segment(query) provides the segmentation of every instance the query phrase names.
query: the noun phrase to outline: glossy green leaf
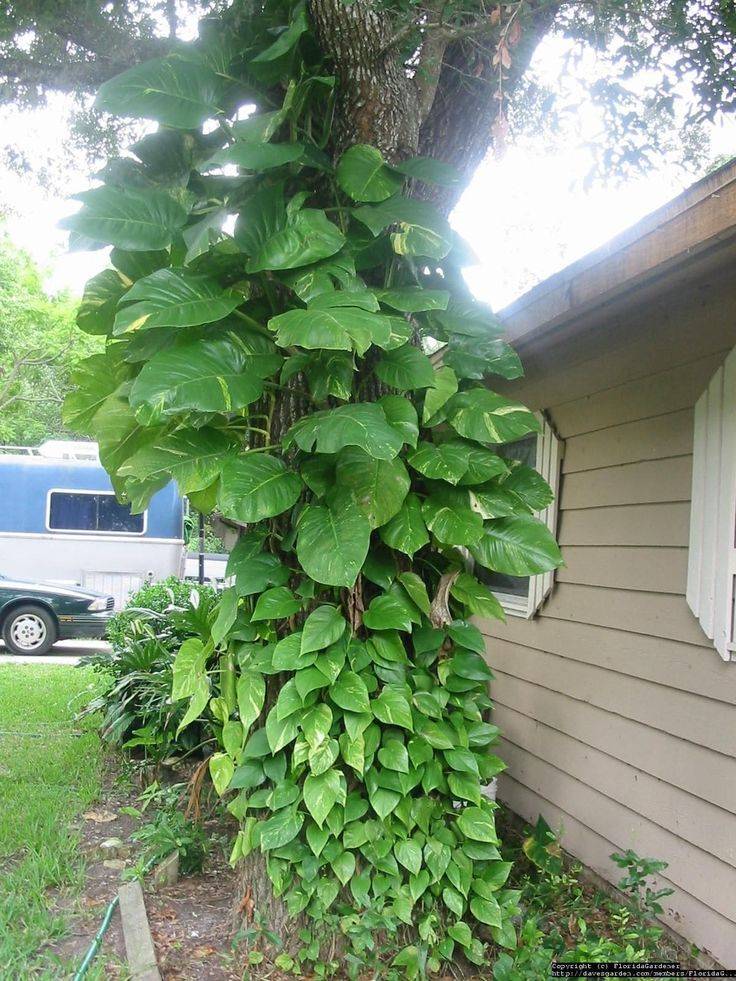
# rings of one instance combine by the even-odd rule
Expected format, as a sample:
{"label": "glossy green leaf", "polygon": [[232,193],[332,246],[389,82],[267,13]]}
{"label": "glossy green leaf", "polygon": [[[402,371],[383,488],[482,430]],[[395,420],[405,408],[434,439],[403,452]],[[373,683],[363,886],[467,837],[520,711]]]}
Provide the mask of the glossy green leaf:
{"label": "glossy green leaf", "polygon": [[307,618],[304,624],[301,638],[300,649],[301,654],[306,654],[316,651],[320,651],[338,641],[345,631],[347,625],[340,611],[336,607],[324,605],[316,608]]}
{"label": "glossy green leaf", "polygon": [[258,361],[249,357],[237,342],[224,338],[217,340],[199,340],[165,349],[147,362],[133,383],[130,395],[130,405],[140,419],[147,424],[159,422],[170,416],[190,411],[231,413],[257,400],[263,394],[264,384]]}
{"label": "glossy green leaf", "polygon": [[479,388],[457,394],[447,403],[447,417],[450,424],[460,435],[480,442],[495,443],[504,443],[516,440],[531,432],[539,432],[540,425],[534,414],[523,406],[485,389]]}
{"label": "glossy green leaf", "polygon": [[296,838],[304,822],[304,815],[298,812],[296,807],[283,808],[270,818],[259,825],[261,851],[268,851],[284,847]]}
{"label": "glossy green leaf", "polygon": [[418,497],[410,493],[406,498],[399,512],[385,525],[379,529],[379,535],[386,545],[411,556],[422,547],[429,542],[429,536],[422,512],[422,506]]}
{"label": "glossy green leaf", "polygon": [[488,588],[468,573],[461,573],[452,585],[450,592],[453,597],[465,605],[470,613],[489,618],[496,618],[505,621],[505,614],[500,603]]}
{"label": "glossy green leaf", "polygon": [[216,753],[209,757],[209,771],[215,790],[219,797],[223,795],[228,787],[234,772],[234,765],[232,760],[227,753]]}
{"label": "glossy green leaf", "polygon": [[307,31],[309,26],[306,13],[305,3],[298,3],[293,11],[290,23],[286,29],[282,31],[271,45],[259,53],[252,59],[254,63],[270,62],[281,58],[295,47],[303,33]]}
{"label": "glossy green leaf", "polygon": [[452,545],[473,546],[480,542],[484,533],[482,517],[470,509],[468,496],[459,491],[452,492],[453,488],[445,488],[430,495],[422,506],[422,513],[427,527],[439,542]]}
{"label": "glossy green leaf", "polygon": [[457,821],[458,828],[466,837],[476,841],[485,842],[496,845],[499,843],[495,828],[495,823],[491,813],[478,806],[470,806],[462,809],[459,814]]}
{"label": "glossy green leaf", "polygon": [[428,388],[425,395],[422,418],[423,425],[427,423],[447,402],[458,390],[458,379],[451,367],[443,366],[435,370],[432,387]]}
{"label": "glossy green leaf", "polygon": [[300,159],[304,151],[304,147],[296,143],[261,143],[249,141],[238,141],[216,152],[205,164],[206,169],[218,166],[235,165],[246,170],[252,170],[256,172],[263,172]]}
{"label": "glossy green leaf", "polygon": [[394,233],[392,243],[395,251],[399,254],[417,255],[438,260],[444,258],[452,248],[453,234],[448,223],[431,204],[422,201],[396,196],[378,204],[365,206],[357,209],[353,212],[356,218],[370,229],[373,235],[377,235],[390,225],[398,224],[400,230]]}
{"label": "glossy green leaf", "polygon": [[221,102],[222,80],[210,68],[196,62],[174,57],[153,59],[135,66],[103,83],[94,102],[97,109],[116,115],[155,120],[167,126],[184,129],[195,129],[206,119],[215,115]]}
{"label": "glossy green leaf", "polygon": [[374,403],[355,403],[314,413],[300,420],[291,427],[284,439],[286,447],[295,442],[304,452],[336,453],[346,446],[358,446],[373,457],[383,460],[391,460],[396,457],[403,444],[396,432],[389,424],[382,407]]}
{"label": "glossy green leaf", "polygon": [[412,839],[408,839],[403,841],[398,841],[394,846],[394,853],[399,863],[413,875],[419,875],[422,865],[422,849],[420,845]]}
{"label": "glossy green leaf", "polygon": [[251,273],[269,269],[274,270],[292,269],[309,264],[333,255],[341,249],[345,243],[345,238],[337,226],[329,220],[323,211],[306,209],[298,212],[286,226],[275,231],[263,241],[258,250],[252,254],[247,267]]}
{"label": "glossy green leaf", "polygon": [[198,491],[208,487],[218,478],[225,460],[232,451],[232,444],[228,436],[218,430],[204,428],[179,431],[175,434],[158,440],[155,445],[145,446],[134,453],[120,466],[119,472],[122,477],[132,477],[139,480],[175,480],[183,493]]}
{"label": "glossy green leaf", "polygon": [[402,391],[431,387],[434,383],[435,373],[431,360],[420,350],[411,344],[407,344],[386,352],[377,363],[374,370],[378,378],[386,384]]}
{"label": "glossy green leaf", "polygon": [[378,758],[381,765],[387,769],[403,773],[409,773],[409,758],[406,748],[403,743],[395,739],[390,739],[385,745],[378,750]]}
{"label": "glossy green leaf", "polygon": [[118,302],[130,286],[130,281],[115,269],[106,269],[87,281],[81,302],[77,311],[76,322],[80,329],[89,334],[100,335],[111,334]]}
{"label": "glossy green leaf", "polygon": [[174,659],[172,671],[172,700],[179,700],[190,696],[196,691],[199,682],[205,673],[205,666],[208,652],[199,638],[190,637],[183,642]]}
{"label": "glossy green leaf", "polygon": [[396,193],[403,186],[403,178],[390,169],[386,164],[379,150],[373,146],[358,144],[349,148],[341,157],[336,170],[337,181],[343,191],[355,201],[362,202],[380,202]]}
{"label": "glossy green leaf", "polygon": [[521,576],[540,574],[559,567],[563,562],[562,555],[553,535],[544,523],[535,518],[518,516],[503,518],[487,522],[482,538],[470,547],[475,560],[485,567],[508,575]]}
{"label": "glossy green leaf", "polygon": [[225,291],[210,277],[180,269],[161,269],[137,281],[124,296],[125,304],[116,315],[113,332],[118,335],[131,331],[156,327],[185,327],[217,322],[230,314],[243,301],[242,297]]}
{"label": "glossy green leaf", "polygon": [[345,778],[341,772],[335,769],[330,769],[321,774],[315,775],[310,773],[305,780],[303,790],[304,802],[316,824],[321,828],[333,807],[338,803],[344,803],[346,796]]}
{"label": "glossy green leaf", "polygon": [[288,617],[299,611],[301,607],[301,603],[286,586],[281,586],[268,589],[259,596],[251,617],[252,621],[279,619]]}
{"label": "glossy green leaf", "polygon": [[357,307],[346,308],[291,310],[270,319],[268,327],[276,332],[276,340],[280,347],[296,346],[309,350],[336,350],[355,351],[362,356],[372,344],[382,344],[388,339],[390,332],[389,322],[386,317]]}
{"label": "glossy green leaf", "polygon": [[399,511],[410,486],[410,478],[402,461],[398,459],[388,460],[377,459],[357,446],[349,446],[339,452],[336,470],[336,485],[339,490],[348,494],[357,507],[366,517],[373,528],[385,524]]}
{"label": "glossy green leaf", "polygon": [[361,713],[370,712],[370,706],[368,690],[365,683],[361,677],[353,671],[343,670],[334,684],[330,687],[329,696],[334,703],[346,711]]}
{"label": "glossy green leaf", "polygon": [[417,617],[412,605],[408,600],[403,600],[398,594],[385,593],[374,597],[363,616],[364,625],[372,630],[389,630],[393,629],[410,632]]}
{"label": "glossy green leaf", "polygon": [[386,685],[381,692],[379,696],[371,701],[371,709],[375,717],[380,721],[386,724],[399,726],[409,730],[413,730],[413,725],[411,709],[405,696],[399,691]]}
{"label": "glossy green leaf", "polygon": [[301,493],[303,486],[299,476],[287,468],[281,459],[264,453],[247,453],[233,456],[224,461],[221,470],[221,482],[218,497],[218,505],[222,514],[244,523],[253,523],[282,513],[295,504]]}
{"label": "glossy green leaf", "polygon": [[385,395],[378,400],[378,404],[383,410],[389,424],[399,435],[404,442],[411,446],[416,446],[419,433],[418,419],[415,407],[408,398],[398,395]]}
{"label": "glossy green leaf", "polygon": [[485,899],[478,896],[471,897],[470,906],[471,912],[480,922],[493,927],[500,927],[502,923],[502,912],[498,903],[494,898]]}
{"label": "glossy green leaf", "polygon": [[380,302],[399,311],[409,313],[415,313],[436,310],[442,310],[446,308],[450,295],[449,290],[425,289],[418,286],[413,287],[397,287],[380,290],[376,293]]}
{"label": "glossy green leaf", "polygon": [[430,602],[426,586],[423,581],[416,573],[410,572],[406,572],[399,575],[399,580],[409,596],[414,603],[424,614],[428,616],[430,612]]}
{"label": "glossy green leaf", "polygon": [[415,451],[408,456],[408,461],[411,467],[431,479],[447,481],[452,484],[457,484],[466,472],[468,468],[469,449],[467,445],[458,441],[450,441],[438,444],[426,442],[420,442]]}
{"label": "glossy green leaf", "polygon": [[238,679],[236,687],[238,711],[241,723],[246,729],[256,720],[262,711],[265,700],[265,680],[259,672],[244,670]]}
{"label": "glossy green leaf", "polygon": [[297,556],[300,564],[306,573],[318,582],[329,585],[350,587],[354,584],[368,551],[371,530],[370,523],[354,506],[343,506],[334,511],[326,507],[310,505],[304,509],[298,521]]}
{"label": "glossy green leaf", "polygon": [[170,245],[174,236],[185,224],[187,217],[185,210],[165,192],[157,190],[128,190],[107,186],[102,186],[76,195],[82,203],[82,209],[61,221],[60,226],[83,236],[97,247],[111,245],[132,251],[165,249]]}

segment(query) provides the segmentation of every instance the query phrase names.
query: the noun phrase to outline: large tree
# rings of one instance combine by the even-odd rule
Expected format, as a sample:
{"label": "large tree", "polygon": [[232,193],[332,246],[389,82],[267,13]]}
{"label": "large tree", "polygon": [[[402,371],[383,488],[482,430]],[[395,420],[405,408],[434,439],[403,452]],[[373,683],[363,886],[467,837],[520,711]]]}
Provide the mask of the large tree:
{"label": "large tree", "polygon": [[[514,947],[518,892],[504,888],[510,865],[501,858],[492,804],[481,789],[504,766],[494,754],[482,636],[467,618],[502,614],[471,565],[513,575],[539,574],[560,564],[560,550],[534,513],[550,504],[550,489],[535,472],[514,459],[513,443],[539,428],[535,414],[493,392],[492,377],[517,378],[522,368],[491,311],[472,299],[461,274],[468,252],[445,217],[503,121],[506,96],[520,81],[539,38],[559,16],[593,27],[586,11],[527,0],[501,5],[269,0],[262,5],[238,4],[202,23],[199,42],[104,81],[96,101],[101,112],[161,124],[124,156],[112,158],[67,225],[78,248],[112,247],[110,268],[89,283],[78,319],[83,331],[106,337],[105,352],[84,362],[65,411],[69,423],[92,431],[119,493],[140,509],[172,477],[202,511],[217,511],[243,532],[230,560],[235,582],[224,594],[209,637],[185,643],[175,662],[173,698],[190,700],[183,726],[201,714],[210,720],[220,745],[208,762],[214,784],[242,825],[232,854],[242,871],[239,907],[246,918],[281,933],[302,965],[329,959],[337,937],[354,972],[379,953],[376,936],[393,937],[396,969],[413,977],[461,953],[477,965],[487,964],[495,945]],[[624,30],[636,10],[613,8]],[[721,66],[704,59],[703,78]]]}
{"label": "large tree", "polygon": [[44,288],[42,273],[28,255],[13,244],[0,223],[0,443],[34,445],[46,439],[61,436],[66,432],[61,419],[61,404],[69,389],[69,376],[74,363],[100,346],[99,341],[80,333],[74,325],[78,301],[65,294],[49,295]]}

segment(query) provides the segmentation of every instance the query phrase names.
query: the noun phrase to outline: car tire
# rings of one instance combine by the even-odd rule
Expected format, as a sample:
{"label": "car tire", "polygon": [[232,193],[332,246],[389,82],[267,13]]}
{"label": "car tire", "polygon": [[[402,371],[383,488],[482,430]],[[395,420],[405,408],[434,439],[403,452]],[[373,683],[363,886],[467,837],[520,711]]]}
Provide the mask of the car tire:
{"label": "car tire", "polygon": [[13,609],[5,618],[2,625],[2,638],[6,647],[11,653],[21,655],[41,655],[47,653],[56,641],[58,636],[56,621],[51,613],[42,606],[34,604],[24,604]]}

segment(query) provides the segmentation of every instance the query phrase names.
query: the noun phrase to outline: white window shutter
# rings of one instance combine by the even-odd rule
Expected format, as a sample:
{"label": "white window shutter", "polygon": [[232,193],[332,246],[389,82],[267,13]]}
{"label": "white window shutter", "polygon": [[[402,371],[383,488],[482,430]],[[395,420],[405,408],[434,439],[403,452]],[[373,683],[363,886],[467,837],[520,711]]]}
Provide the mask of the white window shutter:
{"label": "white window shutter", "polygon": [[716,373],[695,407],[692,497],[687,592],[687,602],[723,659],[730,660],[734,651],[734,611],[736,576],[736,351],[734,349]]}

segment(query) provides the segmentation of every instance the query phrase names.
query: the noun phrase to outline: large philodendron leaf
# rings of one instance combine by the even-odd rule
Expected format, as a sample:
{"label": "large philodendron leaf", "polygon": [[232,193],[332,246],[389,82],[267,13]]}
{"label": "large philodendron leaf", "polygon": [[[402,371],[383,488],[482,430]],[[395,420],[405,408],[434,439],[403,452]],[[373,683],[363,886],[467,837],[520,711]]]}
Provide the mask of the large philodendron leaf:
{"label": "large philodendron leaf", "polygon": [[499,338],[485,338],[451,335],[447,347],[443,353],[443,364],[453,369],[458,378],[481,379],[490,374],[495,374],[510,380],[523,376],[523,367],[517,354],[507,342]]}
{"label": "large philodendron leaf", "polygon": [[401,391],[432,387],[434,383],[435,372],[431,361],[421,350],[410,344],[405,344],[385,353],[375,366],[375,373],[382,382]]}
{"label": "large philodendron leaf", "polygon": [[79,432],[89,432],[94,417],[98,410],[128,376],[130,370],[128,366],[119,364],[107,352],[92,355],[78,362],[73,371],[70,379],[75,388],[67,395],[63,405],[62,416],[65,425]]}
{"label": "large philodendron leaf", "polygon": [[349,446],[341,451],[337,459],[336,474],[338,493],[346,492],[369,521],[374,528],[386,523],[398,512],[410,488],[410,478],[403,463],[399,459],[387,460],[377,459],[355,446]]}
{"label": "large philodendron leaf", "polygon": [[205,168],[234,164],[244,169],[259,172],[270,170],[299,159],[303,155],[304,149],[302,145],[294,143],[259,143],[251,141],[238,141],[216,153],[208,160]]}
{"label": "large philodendron leaf", "polygon": [[381,406],[374,403],[355,403],[318,412],[304,418],[293,425],[284,438],[284,445],[288,446],[295,442],[304,452],[336,453],[346,446],[358,446],[371,456],[381,460],[392,460],[401,450],[403,442],[396,430],[389,423]]}
{"label": "large philodendron leaf", "polygon": [[326,585],[350,587],[354,585],[368,551],[371,531],[370,521],[350,502],[344,500],[334,509],[311,505],[305,508],[298,520],[297,555],[300,565],[311,578]]}
{"label": "large philodendron leaf", "polygon": [[151,60],[135,66],[101,85],[95,103],[96,108],[115,115],[152,119],[172,128],[195,129],[206,119],[215,115],[219,108],[224,81],[208,67],[197,62],[170,57]]}
{"label": "large philodendron leaf", "polygon": [[438,260],[442,259],[450,252],[453,242],[453,232],[448,223],[433,206],[425,202],[407,198],[397,195],[377,205],[367,205],[354,211],[355,218],[368,227],[375,237],[388,226],[395,224],[399,225],[399,231],[395,232],[392,239],[394,251],[401,255],[416,255]]}
{"label": "large philodendron leaf", "polygon": [[223,290],[215,281],[206,276],[181,269],[161,269],[137,281],[123,297],[124,304],[115,317],[114,334],[119,335],[129,331],[159,327],[189,327],[220,321],[234,311],[239,304],[243,302],[243,297]]}
{"label": "large philodendron leaf", "polygon": [[82,300],[77,313],[76,322],[80,329],[89,334],[96,335],[111,334],[118,302],[130,285],[130,281],[116,269],[104,269],[86,283]]}
{"label": "large philodendron leaf", "polygon": [[142,190],[123,189],[110,186],[102,186],[77,195],[83,206],[79,211],[61,221],[60,226],[84,237],[86,246],[101,248],[107,245],[130,251],[153,251],[169,248],[174,236],[186,223],[188,213],[171,197],[162,191],[150,189]]}
{"label": "large philodendron leaf", "polygon": [[356,202],[381,202],[401,189],[404,179],[389,168],[377,147],[360,144],[351,147],[343,154],[337,166],[336,175],[339,186]]}
{"label": "large philodendron leaf", "polygon": [[269,328],[276,331],[276,341],[282,347],[298,346],[308,350],[318,349],[355,351],[362,356],[372,344],[383,345],[389,340],[391,330],[389,318],[357,307],[341,307],[330,309],[291,310],[270,319]]}
{"label": "large philodendron leaf", "polygon": [[481,442],[499,444],[515,441],[531,432],[539,432],[540,425],[534,414],[522,405],[507,399],[487,389],[477,388],[456,394],[447,404],[446,411],[448,422],[460,435]]}
{"label": "large philodendron leaf", "polygon": [[226,460],[222,466],[218,505],[222,514],[245,524],[254,523],[280,514],[295,504],[301,493],[303,485],[299,475],[288,469],[281,459],[262,453],[244,453]]}
{"label": "large philodendron leaf", "polygon": [[461,490],[440,485],[425,501],[422,507],[422,513],[428,528],[439,542],[451,545],[470,546],[479,542],[483,535],[483,518],[470,508],[469,494]]}
{"label": "large philodendron leaf", "polygon": [[446,481],[454,485],[459,484],[463,485],[478,484],[497,476],[508,472],[508,465],[502,458],[485,448],[469,442],[455,439],[438,444],[423,442],[419,444],[417,450],[409,456],[408,461],[412,467],[430,479]]}
{"label": "large philodendron leaf", "polygon": [[471,553],[478,563],[486,568],[508,575],[525,576],[539,574],[553,570],[563,564],[563,558],[553,535],[544,523],[531,516],[515,516],[501,518],[487,522],[481,540],[470,547]]}
{"label": "large philodendron leaf", "polygon": [[345,245],[345,237],[337,226],[328,219],[324,211],[313,209],[306,209],[296,212],[286,226],[277,230],[263,241],[248,261],[247,268],[249,272],[291,269],[307,265],[335,254]]}
{"label": "large philodendron leaf", "polygon": [[418,286],[412,287],[396,287],[379,290],[377,294],[380,302],[396,310],[406,313],[414,313],[446,309],[450,296],[449,290],[425,289]]}
{"label": "large philodendron leaf", "polygon": [[190,410],[230,413],[255,401],[263,393],[264,381],[259,370],[264,362],[250,357],[235,340],[224,338],[217,340],[199,340],[165,349],[147,362],[134,382],[129,397],[131,406],[141,420],[147,424]]}
{"label": "large philodendron leaf", "polygon": [[206,427],[201,429],[187,429],[161,439],[154,445],[146,446],[131,455],[120,468],[120,475],[138,480],[175,480],[183,494],[206,489],[218,478],[224,461],[233,451],[232,440],[221,431]]}
{"label": "large philodendron leaf", "polygon": [[379,534],[385,544],[410,556],[429,542],[429,536],[423,516],[421,502],[415,494],[409,494],[404,501],[400,510],[387,524],[380,528]]}

